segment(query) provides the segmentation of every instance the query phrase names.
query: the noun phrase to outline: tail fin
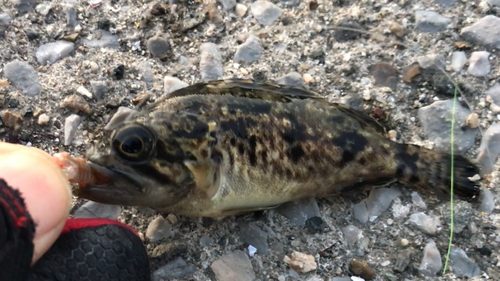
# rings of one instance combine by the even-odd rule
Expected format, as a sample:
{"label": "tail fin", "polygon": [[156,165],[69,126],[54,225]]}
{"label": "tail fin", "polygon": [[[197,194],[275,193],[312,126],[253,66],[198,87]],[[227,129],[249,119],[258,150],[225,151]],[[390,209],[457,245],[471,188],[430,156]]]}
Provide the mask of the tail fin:
{"label": "tail fin", "polygon": [[[399,145],[395,157],[398,162],[397,170],[396,172],[398,180],[410,186],[432,192],[438,195],[447,196],[449,198],[451,190],[451,176],[452,166],[451,155],[446,153],[427,149],[426,148],[412,145]],[[464,200],[471,201],[478,198],[480,193],[479,183],[468,179],[480,173],[478,166],[473,163],[467,158],[461,155],[454,155],[453,160],[453,194],[459,198]]]}

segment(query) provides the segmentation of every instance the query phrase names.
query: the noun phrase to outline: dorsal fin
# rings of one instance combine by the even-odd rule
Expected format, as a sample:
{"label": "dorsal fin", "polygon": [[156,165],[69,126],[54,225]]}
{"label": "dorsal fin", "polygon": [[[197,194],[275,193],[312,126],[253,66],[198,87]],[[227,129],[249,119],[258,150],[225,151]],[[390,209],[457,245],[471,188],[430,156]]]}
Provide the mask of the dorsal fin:
{"label": "dorsal fin", "polygon": [[384,126],[383,126],[374,119],[368,115],[363,112],[351,108],[347,105],[338,103],[332,103],[332,105],[334,105],[343,113],[358,121],[361,125],[362,127],[366,127],[367,126],[372,128],[376,131],[380,133],[385,134],[386,130]]}
{"label": "dorsal fin", "polygon": [[257,99],[280,102],[289,102],[295,99],[324,99],[320,94],[297,87],[281,85],[269,83],[257,83],[252,80],[246,79],[225,79],[227,80],[222,80],[199,83],[177,90],[162,98],[160,100],[170,99],[178,97],[183,97],[193,95],[231,95],[237,97]]}

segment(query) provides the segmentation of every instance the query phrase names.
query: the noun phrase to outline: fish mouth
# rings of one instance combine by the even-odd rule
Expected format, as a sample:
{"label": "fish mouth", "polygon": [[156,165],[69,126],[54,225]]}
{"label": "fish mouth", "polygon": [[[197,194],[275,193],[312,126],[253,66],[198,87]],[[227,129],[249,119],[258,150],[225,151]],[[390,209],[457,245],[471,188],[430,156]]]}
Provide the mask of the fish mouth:
{"label": "fish mouth", "polygon": [[116,167],[111,167],[100,165],[90,161],[87,162],[91,170],[94,180],[88,183],[81,185],[74,191],[74,195],[78,196],[78,197],[105,204],[120,205],[136,205],[145,194],[145,190],[143,181],[137,175],[132,172],[120,169]]}

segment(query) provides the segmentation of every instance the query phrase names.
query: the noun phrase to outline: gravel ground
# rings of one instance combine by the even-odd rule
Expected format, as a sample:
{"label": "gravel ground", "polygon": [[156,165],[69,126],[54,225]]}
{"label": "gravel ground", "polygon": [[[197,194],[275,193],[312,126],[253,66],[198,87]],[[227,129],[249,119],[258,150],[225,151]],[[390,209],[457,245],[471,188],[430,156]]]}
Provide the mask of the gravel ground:
{"label": "gravel ground", "polygon": [[[471,280],[500,280],[500,222],[499,209],[493,205],[498,193],[498,165],[494,165],[499,152],[500,129],[497,122],[500,117],[500,64],[498,60],[500,45],[500,1],[423,0],[419,1],[277,0],[270,1],[200,0],[166,2],[98,0],[80,1],[0,0],[0,104],[2,108],[0,134],[2,140],[41,148],[49,153],[67,151],[76,156],[84,155],[86,146],[106,137],[102,129],[119,107],[133,107],[141,102],[154,99],[186,84],[220,78],[248,78],[300,85],[320,93],[332,101],[342,101],[371,115],[390,129],[389,137],[399,142],[412,143],[442,150],[449,150],[451,98],[454,92],[452,79],[460,85],[455,142],[456,151],[477,159],[486,173],[482,185],[487,190],[480,206],[455,201],[455,228],[451,269],[442,275],[449,234],[449,203],[437,201],[427,194],[418,194],[397,182],[376,192],[308,201],[285,205],[279,209],[226,218],[222,220],[194,219],[156,213],[146,208],[121,208],[83,202],[75,198],[74,209],[79,216],[91,215],[114,217],[135,227],[140,233],[151,257],[152,272],[156,280],[359,280],[451,280],[473,276]],[[290,267],[283,259],[296,251],[315,258],[311,268]],[[366,217],[360,213],[365,203],[368,208]]]}

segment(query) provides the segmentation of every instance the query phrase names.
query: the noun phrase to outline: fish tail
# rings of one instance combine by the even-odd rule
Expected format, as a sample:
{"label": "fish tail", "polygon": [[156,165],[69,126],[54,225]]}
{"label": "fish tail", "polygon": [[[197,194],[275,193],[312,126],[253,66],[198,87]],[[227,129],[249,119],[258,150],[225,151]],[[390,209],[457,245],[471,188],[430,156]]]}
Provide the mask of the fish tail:
{"label": "fish tail", "polygon": [[450,154],[413,145],[398,144],[396,151],[395,158],[397,162],[396,173],[398,180],[412,187],[430,192],[440,196],[445,196],[450,197],[452,182],[452,169],[453,171],[453,194],[457,197],[464,200],[471,201],[478,198],[480,193],[479,182],[470,180],[470,178],[480,173],[478,166],[467,158],[461,155],[453,155],[453,162]]}

